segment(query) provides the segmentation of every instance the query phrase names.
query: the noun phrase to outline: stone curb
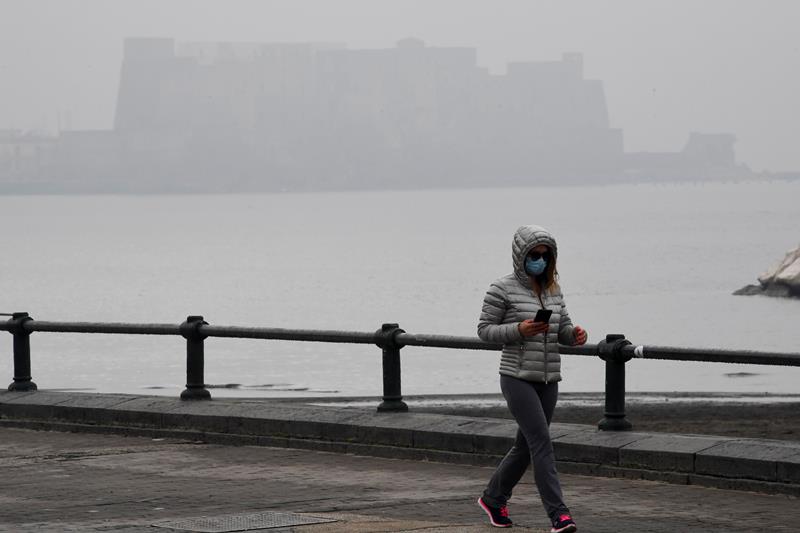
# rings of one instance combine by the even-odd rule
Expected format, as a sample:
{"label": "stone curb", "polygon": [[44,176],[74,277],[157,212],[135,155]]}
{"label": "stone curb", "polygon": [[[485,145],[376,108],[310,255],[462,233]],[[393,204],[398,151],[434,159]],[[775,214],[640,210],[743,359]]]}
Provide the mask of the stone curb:
{"label": "stone curb", "polygon": [[[517,430],[514,421],[425,413],[379,413],[361,408],[324,407],[301,403],[277,402],[261,399],[217,399],[210,401],[184,401],[168,397],[44,391],[30,392],[0,391],[0,421],[1,425],[49,430],[95,432],[182,438],[222,444],[288,447],[396,458],[490,466],[495,465],[510,446]],[[720,488],[800,495],[800,443],[757,439],[633,432],[602,432],[591,426],[570,424],[552,424],[551,432],[560,472],[654,480],[683,484],[695,484]]]}

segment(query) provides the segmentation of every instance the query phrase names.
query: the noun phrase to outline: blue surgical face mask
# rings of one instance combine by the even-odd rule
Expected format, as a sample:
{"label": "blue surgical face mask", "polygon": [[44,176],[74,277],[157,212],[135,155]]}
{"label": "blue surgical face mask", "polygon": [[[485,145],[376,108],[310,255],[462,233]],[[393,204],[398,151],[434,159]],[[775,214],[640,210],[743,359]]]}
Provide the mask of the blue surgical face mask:
{"label": "blue surgical face mask", "polygon": [[540,257],[538,260],[534,260],[529,257],[527,257],[525,261],[525,269],[528,274],[533,276],[537,276],[542,274],[545,270],[547,266],[547,263],[544,258]]}

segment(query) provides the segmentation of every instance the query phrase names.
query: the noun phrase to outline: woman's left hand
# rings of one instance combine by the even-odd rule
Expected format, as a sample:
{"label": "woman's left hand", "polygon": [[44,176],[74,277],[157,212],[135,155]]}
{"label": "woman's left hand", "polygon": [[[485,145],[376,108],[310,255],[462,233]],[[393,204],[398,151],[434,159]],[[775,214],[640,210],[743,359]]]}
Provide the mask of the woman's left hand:
{"label": "woman's left hand", "polygon": [[584,329],[579,326],[575,326],[574,328],[575,344],[576,346],[585,344],[588,338],[588,334]]}

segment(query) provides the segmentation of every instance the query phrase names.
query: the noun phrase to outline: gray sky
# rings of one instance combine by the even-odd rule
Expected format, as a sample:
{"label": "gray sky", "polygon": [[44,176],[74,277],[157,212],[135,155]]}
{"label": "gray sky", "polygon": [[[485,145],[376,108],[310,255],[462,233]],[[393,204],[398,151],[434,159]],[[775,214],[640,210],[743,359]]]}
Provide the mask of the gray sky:
{"label": "gray sky", "polygon": [[130,36],[173,37],[180,41],[226,41],[281,42],[332,41],[347,43],[350,48],[391,47],[399,39],[411,36],[422,38],[430,45],[477,47],[479,63],[500,74],[508,61],[558,59],[563,52],[583,52],[587,77],[604,80],[613,126],[625,129],[625,150],[679,151],[691,131],[736,133],[738,158],[757,170],[800,170],[800,95],[800,2],[793,0],[482,0],[0,0],[0,128],[56,129],[59,124],[76,129],[104,129],[112,126],[123,38]]}

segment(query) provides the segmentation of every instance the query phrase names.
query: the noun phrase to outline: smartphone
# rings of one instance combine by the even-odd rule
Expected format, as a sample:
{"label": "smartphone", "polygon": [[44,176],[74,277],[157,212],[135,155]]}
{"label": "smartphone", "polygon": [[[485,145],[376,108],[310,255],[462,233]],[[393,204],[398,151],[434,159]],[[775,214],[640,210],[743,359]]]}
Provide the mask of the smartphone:
{"label": "smartphone", "polygon": [[541,309],[537,311],[537,312],[533,321],[538,322],[549,323],[550,318],[552,314],[552,309]]}

